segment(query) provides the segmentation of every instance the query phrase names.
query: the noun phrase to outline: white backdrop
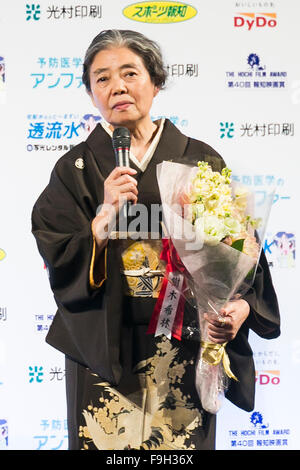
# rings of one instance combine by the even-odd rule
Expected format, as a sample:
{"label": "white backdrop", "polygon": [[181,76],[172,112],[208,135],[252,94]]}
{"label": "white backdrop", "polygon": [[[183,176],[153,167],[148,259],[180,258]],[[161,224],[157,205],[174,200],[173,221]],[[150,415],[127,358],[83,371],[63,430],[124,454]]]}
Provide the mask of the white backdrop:
{"label": "white backdrop", "polygon": [[299,312],[298,298],[299,274],[295,249],[299,223],[299,186],[300,68],[298,54],[300,35],[299,23],[300,7],[299,0],[249,1],[219,0],[192,0],[189,5],[178,2],[134,2],[122,0],[55,0],[32,0],[32,2],[2,2],[0,14],[0,70],[5,72],[0,81],[0,117],[1,141],[0,202],[1,206],[0,259],[0,449],[67,449],[67,439],[64,372],[64,356],[44,343],[44,339],[56,309],[48,283],[48,278],[31,233],[30,215],[33,204],[47,183],[54,164],[69,148],[88,136],[88,115],[98,116],[81,83],[81,65],[86,48],[100,30],[110,28],[133,29],[144,33],[161,45],[169,71],[169,86],[157,96],[152,111],[153,118],[166,115],[186,134],[207,142],[219,152],[234,172],[234,178],[251,187],[263,199],[268,189],[275,181],[277,188],[266,236],[265,248],[279,300],[282,318],[282,333],[279,339],[268,341],[251,335],[257,374],[256,406],[252,413],[244,412],[225,400],[217,421],[217,449],[300,449],[299,397],[300,375],[300,334],[297,327]]}

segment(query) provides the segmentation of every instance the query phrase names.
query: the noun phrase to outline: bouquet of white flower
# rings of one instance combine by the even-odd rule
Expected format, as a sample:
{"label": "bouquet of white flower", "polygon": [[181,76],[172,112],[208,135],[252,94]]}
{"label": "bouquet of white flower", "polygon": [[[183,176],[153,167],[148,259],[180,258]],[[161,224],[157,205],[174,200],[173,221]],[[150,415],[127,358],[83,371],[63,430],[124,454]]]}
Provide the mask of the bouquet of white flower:
{"label": "bouquet of white flower", "polygon": [[[227,245],[234,243],[238,240],[251,241],[254,249],[251,253],[256,262],[258,255],[258,245],[249,228],[258,228],[259,220],[252,219],[246,212],[248,197],[248,193],[245,189],[240,187],[236,189],[234,195],[230,180],[231,171],[227,167],[223,169],[221,173],[217,172],[213,172],[207,162],[199,162],[197,174],[193,179],[189,193],[185,195],[191,210],[191,222],[194,226],[196,232],[200,238],[204,240],[204,244],[212,246],[216,245],[221,241],[226,241]],[[244,242],[241,247],[244,252]]]}
{"label": "bouquet of white flower", "polygon": [[[171,244],[175,249],[170,251],[171,255],[175,251],[186,270],[185,281],[191,295],[181,292],[187,302],[195,298],[201,339],[201,346],[196,367],[196,387],[204,409],[215,414],[220,407],[229,379],[238,380],[231,371],[225,344],[210,343],[207,332],[207,322],[204,318],[204,312],[220,318],[218,311],[229,301],[244,294],[253,282],[262,246],[254,231],[260,229],[261,241],[273,199],[273,193],[266,199],[263,218],[254,217],[255,207],[254,194],[239,186],[235,186],[230,179],[231,171],[225,167],[221,173],[212,171],[211,167],[205,162],[199,162],[197,168],[171,162],[164,162],[157,167],[157,174],[163,209],[163,220]],[[178,259],[173,258],[172,275],[168,279],[171,284]],[[157,334],[164,332],[157,328]],[[180,269],[182,277],[184,271]]]}

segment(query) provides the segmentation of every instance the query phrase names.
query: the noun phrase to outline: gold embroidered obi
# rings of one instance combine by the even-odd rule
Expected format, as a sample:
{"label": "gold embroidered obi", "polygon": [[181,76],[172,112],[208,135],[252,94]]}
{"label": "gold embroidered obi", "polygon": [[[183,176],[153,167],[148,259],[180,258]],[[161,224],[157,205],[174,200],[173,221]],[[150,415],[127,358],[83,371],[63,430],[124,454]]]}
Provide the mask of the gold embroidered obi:
{"label": "gold embroidered obi", "polygon": [[162,250],[162,244],[160,239],[156,240],[151,238],[141,240],[123,239],[119,239],[115,241],[118,247],[120,260],[120,267],[123,279],[124,294],[133,297],[149,297],[158,298],[165,270],[165,262],[160,259],[160,254]]}

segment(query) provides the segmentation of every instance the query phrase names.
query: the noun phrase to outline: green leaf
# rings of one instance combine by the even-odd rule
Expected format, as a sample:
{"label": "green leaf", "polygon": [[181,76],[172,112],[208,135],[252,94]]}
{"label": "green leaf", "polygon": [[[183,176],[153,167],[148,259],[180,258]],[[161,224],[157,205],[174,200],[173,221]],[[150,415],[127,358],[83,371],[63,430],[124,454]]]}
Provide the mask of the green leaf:
{"label": "green leaf", "polygon": [[244,243],[244,239],[239,239],[232,243],[231,247],[236,249],[237,250],[242,252]]}

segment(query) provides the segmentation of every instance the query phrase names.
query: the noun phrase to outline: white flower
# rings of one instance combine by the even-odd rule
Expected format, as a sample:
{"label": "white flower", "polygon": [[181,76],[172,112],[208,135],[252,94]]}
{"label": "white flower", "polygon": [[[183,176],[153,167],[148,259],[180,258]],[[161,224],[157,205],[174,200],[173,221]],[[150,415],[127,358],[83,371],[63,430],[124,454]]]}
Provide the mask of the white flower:
{"label": "white flower", "polygon": [[208,210],[212,210],[217,208],[220,204],[222,201],[220,198],[220,194],[215,190],[216,191],[212,191],[208,196],[206,200],[206,206]]}
{"label": "white flower", "polygon": [[203,203],[192,204],[192,213],[194,218],[197,219],[202,216],[203,216],[205,209]]}
{"label": "white flower", "polygon": [[239,238],[241,233],[251,221],[246,218],[244,213],[247,205],[248,195],[247,189],[243,187],[237,187],[235,191],[235,195],[232,194],[231,181],[231,170],[225,167],[221,173],[212,171],[207,162],[198,162],[198,172],[191,182],[189,200],[193,208],[187,212],[186,218],[193,223],[197,239],[201,240],[210,245],[216,245],[226,237],[235,238]]}
{"label": "white flower", "polygon": [[226,235],[237,236],[241,231],[241,225],[237,219],[230,217],[226,217],[224,220],[224,224],[226,232]]}
{"label": "white flower", "polygon": [[200,217],[196,219],[194,223],[194,228],[196,236],[196,240],[199,241],[203,242],[204,236],[204,217]]}
{"label": "white flower", "polygon": [[214,215],[207,215],[204,219],[204,242],[209,245],[217,245],[226,235],[226,233],[224,229],[224,224],[222,220]]}
{"label": "white flower", "polygon": [[235,198],[234,203],[238,210],[243,211],[245,211],[247,204],[248,196],[248,192],[246,188],[238,187],[235,192]]}

